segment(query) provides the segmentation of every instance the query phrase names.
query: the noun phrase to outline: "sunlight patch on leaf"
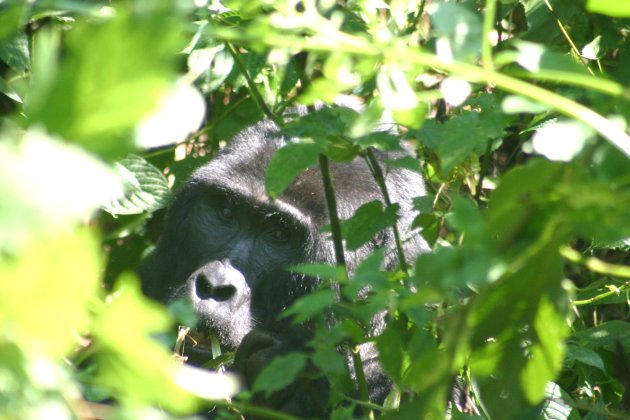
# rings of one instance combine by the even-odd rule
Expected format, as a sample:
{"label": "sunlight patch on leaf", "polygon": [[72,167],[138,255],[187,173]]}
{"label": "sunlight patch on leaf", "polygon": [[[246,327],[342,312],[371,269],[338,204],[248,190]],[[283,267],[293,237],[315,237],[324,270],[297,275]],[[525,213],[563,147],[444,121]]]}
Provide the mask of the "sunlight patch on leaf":
{"label": "sunlight patch on leaf", "polygon": [[440,85],[440,90],[443,96],[445,101],[449,104],[453,106],[459,106],[468,98],[472,91],[471,84],[461,79],[453,78],[446,78]]}
{"label": "sunlight patch on leaf", "polygon": [[589,127],[576,121],[558,121],[551,124],[546,125],[537,130],[532,139],[532,145],[534,152],[542,155],[553,161],[560,161],[567,162],[571,160],[580,153],[589,140],[593,137],[594,131]]}
{"label": "sunlight patch on leaf", "polygon": [[202,122],[205,114],[205,100],[196,88],[185,83],[180,82],[160,98],[157,108],[152,114],[144,118],[136,128],[135,135],[135,144],[142,148],[153,148],[181,142],[186,139],[188,135],[198,129]]}

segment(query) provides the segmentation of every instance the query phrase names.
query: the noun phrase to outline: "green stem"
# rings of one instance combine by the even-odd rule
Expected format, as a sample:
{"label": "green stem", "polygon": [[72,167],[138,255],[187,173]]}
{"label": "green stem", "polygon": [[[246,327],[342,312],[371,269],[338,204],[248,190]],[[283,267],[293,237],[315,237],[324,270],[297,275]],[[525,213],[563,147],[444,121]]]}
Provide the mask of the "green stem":
{"label": "green stem", "polygon": [[616,288],[616,290],[611,290],[590,298],[582,300],[575,300],[570,303],[576,306],[581,306],[588,305],[593,303],[604,299],[610,296],[617,295],[621,294],[630,284],[627,282],[622,285]]}
{"label": "green stem", "polygon": [[[370,170],[379,188],[386,206],[389,208],[392,204],[387,188],[382,170],[374,154],[372,149],[367,149],[366,159]],[[396,223],[392,226],[394,235],[398,257],[401,270],[409,276],[409,269],[406,260],[400,232]]]}
{"label": "green stem", "polygon": [[608,263],[593,257],[584,258],[580,253],[567,246],[560,248],[560,254],[565,258],[576,263],[583,264],[588,269],[593,272],[610,276],[630,279],[630,266],[619,265]]}
{"label": "green stem", "polygon": [[[361,400],[365,401],[370,402],[369,398],[369,394],[368,387],[366,379],[363,368],[363,364],[362,360],[360,356],[360,346],[356,346],[352,351],[352,356],[358,384],[359,394]],[[371,409],[370,410],[367,417],[373,418],[374,415]]]}
{"label": "green stem", "polygon": [[484,68],[489,71],[494,71],[494,67],[491,35],[495,25],[497,0],[486,0],[484,15],[483,28],[482,51],[482,59]]}
{"label": "green stem", "polygon": [[319,162],[328,210],[334,247],[335,256],[337,264],[346,270],[346,265],[342,238],[340,221],[338,216],[336,200],[328,158],[324,154],[319,154]]}
{"label": "green stem", "polygon": [[264,114],[270,119],[275,122],[278,127],[282,127],[284,123],[282,119],[278,117],[271,111],[262,97],[255,83],[251,78],[244,63],[242,62],[240,54],[230,42],[226,42],[225,44],[229,52],[233,58],[239,70],[246,80],[249,90],[256,103]]}

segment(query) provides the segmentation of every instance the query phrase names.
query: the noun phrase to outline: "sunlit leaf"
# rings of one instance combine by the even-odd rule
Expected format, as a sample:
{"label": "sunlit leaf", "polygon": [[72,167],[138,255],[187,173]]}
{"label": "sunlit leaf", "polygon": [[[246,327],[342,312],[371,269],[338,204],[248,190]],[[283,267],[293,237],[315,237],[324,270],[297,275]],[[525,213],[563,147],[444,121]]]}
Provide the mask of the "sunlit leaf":
{"label": "sunlit leaf", "polygon": [[21,246],[30,237],[40,232],[52,232],[89,216],[97,207],[123,195],[121,181],[112,170],[80,148],[59,141],[38,130],[33,129],[26,132],[5,132],[0,143],[0,229],[3,233],[0,240],[0,248],[12,248]]}
{"label": "sunlit leaf", "polygon": [[118,172],[125,181],[125,196],[104,206],[105,210],[114,215],[133,214],[137,214],[154,211],[164,207],[170,202],[172,195],[165,177],[158,169],[139,156],[132,155],[116,163],[116,168]]}
{"label": "sunlit leaf", "polygon": [[617,17],[630,17],[630,4],[626,2],[615,0],[587,0],[586,5],[586,9],[591,12],[598,13],[610,16]]}
{"label": "sunlit leaf", "polygon": [[87,231],[78,231],[73,234],[41,235],[30,240],[26,246],[11,259],[0,259],[0,276],[3,280],[0,284],[0,322],[4,337],[12,337],[22,348],[44,356],[60,357],[74,347],[79,333],[86,330],[88,318],[88,300],[96,293],[100,279],[101,261],[99,254],[99,246],[93,234]]}

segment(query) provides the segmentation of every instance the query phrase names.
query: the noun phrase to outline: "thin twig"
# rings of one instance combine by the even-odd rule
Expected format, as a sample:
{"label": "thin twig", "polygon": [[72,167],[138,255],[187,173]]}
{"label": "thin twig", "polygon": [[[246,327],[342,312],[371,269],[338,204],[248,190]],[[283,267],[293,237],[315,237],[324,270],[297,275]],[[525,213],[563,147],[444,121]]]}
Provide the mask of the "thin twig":
{"label": "thin twig", "polygon": [[[367,149],[366,160],[369,168],[382,194],[385,204],[389,208],[392,204],[387,188],[382,170],[376,158],[372,149]],[[409,274],[408,270],[409,270],[406,260],[400,232],[396,223],[392,226],[394,235],[400,268],[404,273]]]}

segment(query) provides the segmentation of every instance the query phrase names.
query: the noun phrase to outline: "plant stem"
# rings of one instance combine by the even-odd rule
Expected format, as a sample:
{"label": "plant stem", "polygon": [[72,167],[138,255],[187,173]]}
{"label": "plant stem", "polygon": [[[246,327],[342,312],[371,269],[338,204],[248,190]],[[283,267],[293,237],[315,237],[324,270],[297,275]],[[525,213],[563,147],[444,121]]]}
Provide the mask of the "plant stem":
{"label": "plant stem", "polygon": [[496,17],[496,10],[497,0],[486,0],[485,5],[483,27],[482,50],[482,59],[484,68],[489,71],[494,71],[494,66],[491,35],[494,28]]}
{"label": "plant stem", "polygon": [[225,44],[229,52],[233,58],[239,70],[246,80],[249,90],[254,100],[264,114],[270,119],[275,122],[278,127],[282,127],[284,125],[284,121],[273,113],[266,104],[254,82],[251,78],[244,64],[241,59],[240,53],[236,49],[231,42],[226,42]]}
{"label": "plant stem", "polygon": [[346,270],[346,265],[339,217],[338,217],[336,200],[328,158],[324,154],[319,154],[319,164],[325,193],[329,216],[334,247],[335,256],[337,264]]}
{"label": "plant stem", "polygon": [[[392,205],[390,197],[387,188],[382,170],[371,148],[367,148],[366,159],[369,168],[379,188],[386,206],[389,207]],[[409,269],[406,260],[400,232],[396,222],[392,227],[394,235],[398,257],[400,267],[403,272],[409,275]]]}

